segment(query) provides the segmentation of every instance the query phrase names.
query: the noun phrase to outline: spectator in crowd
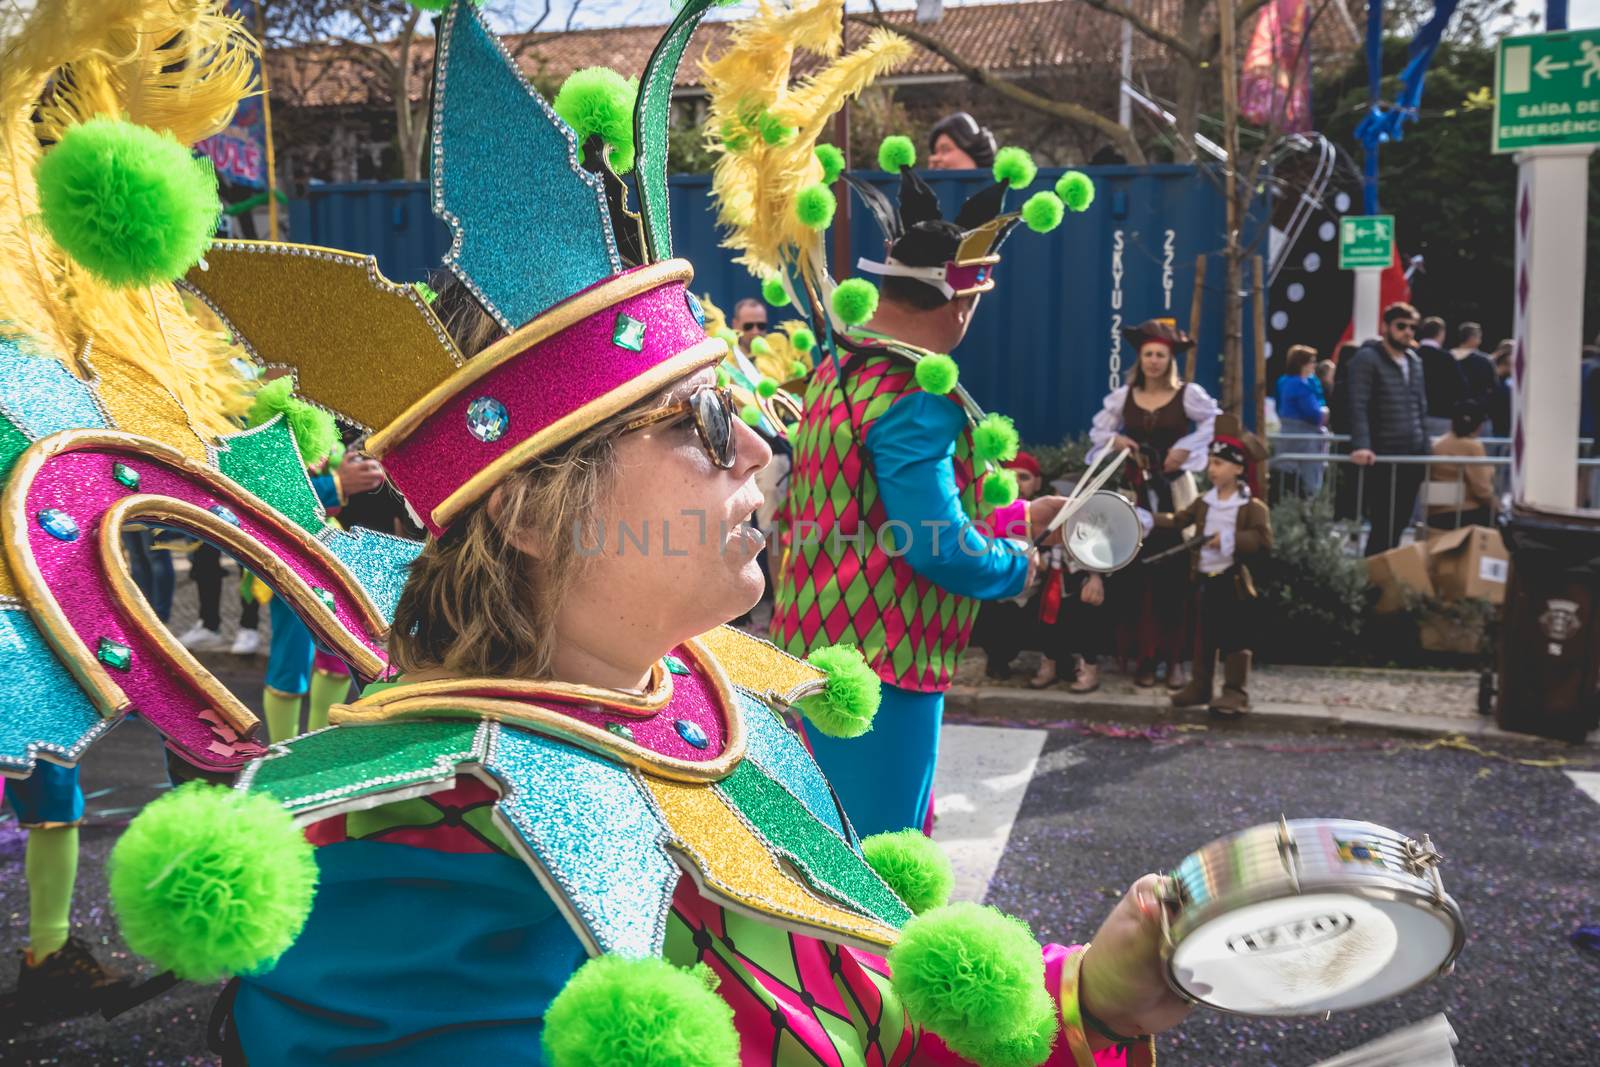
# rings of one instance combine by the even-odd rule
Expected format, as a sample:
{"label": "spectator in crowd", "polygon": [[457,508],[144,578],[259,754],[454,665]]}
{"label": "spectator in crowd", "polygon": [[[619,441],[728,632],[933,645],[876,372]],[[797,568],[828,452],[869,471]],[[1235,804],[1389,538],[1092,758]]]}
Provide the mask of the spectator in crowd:
{"label": "spectator in crowd", "polygon": [[[1045,650],[1047,641],[1040,618],[1041,589],[1027,589],[1021,597],[987,603],[976,621],[970,643],[983,648],[986,655],[986,674],[991,678],[1002,680],[1011,677],[1011,663],[1023,650]],[[1003,466],[1015,472],[1020,498],[1033,501],[1039,494],[1044,484],[1042,469],[1036,458],[1028,452],[1020,452]],[[1043,663],[1049,664],[1049,675],[1052,681],[1056,673],[1048,653]]]}
{"label": "spectator in crowd", "polygon": [[[1336,365],[1333,360],[1323,359],[1316,364],[1316,375],[1326,397],[1332,398],[1336,377]],[[1331,419],[1331,402],[1330,404],[1330,421]]]}
{"label": "spectator in crowd", "polygon": [[[1492,525],[1496,506],[1492,467],[1484,464],[1463,464],[1442,462],[1430,465],[1427,489],[1426,522],[1431,529],[1449,530],[1468,525]],[[1463,401],[1457,406],[1450,431],[1433,442],[1432,451],[1435,456],[1483,458],[1487,453],[1477,434],[1484,420],[1483,409],[1469,401]]]}
{"label": "spectator in crowd", "polygon": [[[1328,409],[1321,382],[1316,376],[1317,354],[1315,349],[1305,345],[1292,345],[1285,356],[1283,375],[1277,380],[1276,407],[1283,434],[1290,435],[1285,451],[1326,453],[1326,428]],[[1315,496],[1321,489],[1324,471],[1324,463],[1311,461],[1291,462],[1274,465],[1282,474],[1297,481],[1302,493]]]}
{"label": "spectator in crowd", "polygon": [[1457,330],[1457,346],[1450,351],[1461,373],[1463,389],[1463,399],[1474,406],[1487,418],[1489,402],[1497,384],[1493,362],[1481,349],[1483,335],[1481,326],[1477,323],[1468,321],[1460,324]]}
{"label": "spectator in crowd", "polygon": [[739,346],[746,355],[750,355],[752,342],[766,333],[768,325],[766,305],[760,300],[748,297],[741,300],[735,305],[731,325],[732,330],[737,334]]}
{"label": "spectator in crowd", "polygon": [[1334,368],[1331,386],[1326,383],[1330,411],[1329,426],[1333,433],[1339,435],[1349,435],[1348,386],[1348,372],[1353,356],[1360,346],[1347,342],[1341,344],[1334,360]]}
{"label": "spectator in crowd", "polygon": [[[1206,469],[1213,424],[1221,409],[1199,384],[1183,382],[1178,366],[1178,357],[1194,343],[1171,319],[1151,319],[1122,332],[1138,355],[1131,381],[1110,392],[1092,422],[1090,463],[1109,450],[1127,449],[1131,455],[1123,470],[1138,505],[1150,513],[1179,510],[1199,496],[1193,474]],[[1157,664],[1167,664],[1167,686],[1177,690],[1187,682],[1184,666],[1191,650],[1184,560],[1176,555],[1153,565],[1134,565],[1117,574],[1110,595],[1119,612],[1118,655],[1136,664],[1135,683],[1143,688],[1155,685]],[[1145,541],[1141,555],[1152,556],[1179,544],[1184,537],[1176,531],[1160,531]]]}
{"label": "spectator in crowd", "polygon": [[1456,406],[1464,397],[1464,385],[1461,371],[1456,362],[1442,347],[1445,336],[1445,321],[1436,315],[1422,320],[1415,333],[1416,353],[1422,364],[1427,407],[1424,423],[1427,435],[1430,439],[1447,433]]}
{"label": "spectator in crowd", "polygon": [[1504,339],[1497,345],[1491,357],[1496,377],[1496,384],[1489,403],[1489,413],[1493,435],[1508,438],[1511,432],[1512,383],[1511,376],[1512,370],[1511,359],[1515,345],[1513,339]]}
{"label": "spectator in crowd", "polygon": [[1410,343],[1418,322],[1416,309],[1407,303],[1395,303],[1382,312],[1382,338],[1363,344],[1352,359],[1348,375],[1351,460],[1357,465],[1368,469],[1358,492],[1361,509],[1371,525],[1365,553],[1372,556],[1395,546],[1414,506],[1423,475],[1421,464],[1377,464],[1377,455],[1424,456],[1429,443],[1424,423],[1427,404],[1423,365]]}
{"label": "spectator in crowd", "polygon": [[242,596],[240,624],[231,646],[222,637],[221,602],[225,575],[220,550],[202,541],[190,555],[190,574],[196,585],[199,605],[199,617],[194,625],[177,639],[190,651],[219,651],[225,648],[234,655],[253,656],[260,648],[259,620],[261,604],[251,596]]}
{"label": "spectator in crowd", "polygon": [[978,123],[969,113],[962,111],[946,116],[933,126],[929,135],[929,170],[987,169],[993,166],[996,153],[996,141],[992,132]]}
{"label": "spectator in crowd", "polygon": [[[1580,454],[1586,456],[1600,455],[1600,450],[1592,443],[1600,429],[1600,337],[1596,337],[1597,345],[1584,346],[1580,382],[1581,397],[1580,418],[1580,437],[1591,440],[1591,444],[1582,447]],[[1584,468],[1580,476],[1579,506],[1600,507],[1600,468]]]}

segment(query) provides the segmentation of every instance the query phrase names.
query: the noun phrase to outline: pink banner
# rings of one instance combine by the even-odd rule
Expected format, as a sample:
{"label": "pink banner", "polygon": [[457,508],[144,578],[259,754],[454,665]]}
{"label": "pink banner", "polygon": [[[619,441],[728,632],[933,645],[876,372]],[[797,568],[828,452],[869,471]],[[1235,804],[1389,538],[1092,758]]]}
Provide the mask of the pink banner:
{"label": "pink banner", "polygon": [[1244,56],[1239,93],[1240,115],[1248,121],[1284,132],[1303,132],[1311,129],[1309,43],[1307,39],[1309,16],[1307,0],[1271,0],[1260,12]]}

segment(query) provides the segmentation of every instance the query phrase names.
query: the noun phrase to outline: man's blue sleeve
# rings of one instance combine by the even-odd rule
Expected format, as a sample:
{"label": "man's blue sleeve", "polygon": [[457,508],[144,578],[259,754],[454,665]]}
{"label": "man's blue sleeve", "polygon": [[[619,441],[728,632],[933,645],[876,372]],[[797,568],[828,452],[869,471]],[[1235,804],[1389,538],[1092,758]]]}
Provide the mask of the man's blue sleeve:
{"label": "man's blue sleeve", "polygon": [[336,509],[342,507],[345,502],[341,499],[335,476],[330,473],[310,475],[310,480],[314,491],[325,509]]}
{"label": "man's blue sleeve", "polygon": [[[956,487],[953,460],[955,442],[967,423],[961,407],[950,399],[925,393],[913,393],[898,400],[872,424],[865,446],[890,523],[896,546],[903,544],[909,531],[909,545],[901,555],[914,570],[950,592],[977,599],[997,599],[1018,595],[1026,582],[1028,559],[1024,553],[977,530],[963,510]],[[888,538],[880,530],[880,543]]]}

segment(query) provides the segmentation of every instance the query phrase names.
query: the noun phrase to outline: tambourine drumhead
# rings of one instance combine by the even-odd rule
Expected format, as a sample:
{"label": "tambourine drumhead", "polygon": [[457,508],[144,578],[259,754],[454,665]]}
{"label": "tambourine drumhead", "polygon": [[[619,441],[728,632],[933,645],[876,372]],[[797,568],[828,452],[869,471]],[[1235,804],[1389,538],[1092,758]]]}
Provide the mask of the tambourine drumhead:
{"label": "tambourine drumhead", "polygon": [[1433,847],[1372,823],[1323,819],[1257,826],[1215,841],[1187,857],[1172,874],[1177,910],[1170,915],[1166,952],[1168,979],[1184,995],[1220,1010],[1253,1015],[1296,1015],[1350,1009],[1397,995],[1445,971],[1464,945],[1465,929],[1458,907],[1443,890]]}
{"label": "tambourine drumhead", "polygon": [[1084,569],[1099,573],[1109,573],[1121,569],[1134,559],[1142,542],[1143,531],[1135,510],[1123,497],[1101,489],[1095,492],[1067,521],[1062,541],[1069,555]]}
{"label": "tambourine drumhead", "polygon": [[1257,1015],[1295,1015],[1355,1008],[1398,995],[1436,975],[1451,953],[1457,927],[1449,915],[1418,899],[1375,899],[1347,893],[1312,893],[1247,905],[1197,927],[1174,948],[1169,965],[1172,978],[1194,999],[1229,1012]]}

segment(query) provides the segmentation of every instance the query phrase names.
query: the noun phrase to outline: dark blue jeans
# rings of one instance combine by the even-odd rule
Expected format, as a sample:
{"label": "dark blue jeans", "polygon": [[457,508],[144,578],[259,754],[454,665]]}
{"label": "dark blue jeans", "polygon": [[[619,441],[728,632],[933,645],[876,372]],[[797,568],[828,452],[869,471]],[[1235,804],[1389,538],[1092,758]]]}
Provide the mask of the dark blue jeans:
{"label": "dark blue jeans", "polygon": [[122,540],[134,582],[149,601],[158,618],[165,623],[170,617],[174,592],[175,576],[170,552],[152,548],[153,534],[149,529],[123,531]]}

